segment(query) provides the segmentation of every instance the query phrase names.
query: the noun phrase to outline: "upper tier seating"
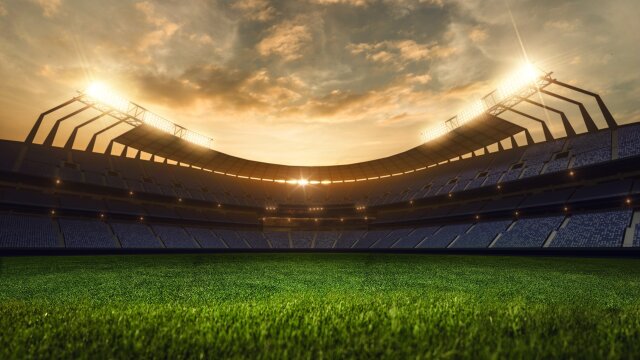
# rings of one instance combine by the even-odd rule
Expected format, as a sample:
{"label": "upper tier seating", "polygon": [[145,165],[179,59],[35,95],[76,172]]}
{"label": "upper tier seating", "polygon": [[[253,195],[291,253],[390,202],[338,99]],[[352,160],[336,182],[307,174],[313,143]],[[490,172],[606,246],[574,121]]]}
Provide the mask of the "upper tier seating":
{"label": "upper tier seating", "polygon": [[640,155],[640,124],[635,124],[637,125],[632,125],[623,127],[618,130],[618,157],[623,158]]}

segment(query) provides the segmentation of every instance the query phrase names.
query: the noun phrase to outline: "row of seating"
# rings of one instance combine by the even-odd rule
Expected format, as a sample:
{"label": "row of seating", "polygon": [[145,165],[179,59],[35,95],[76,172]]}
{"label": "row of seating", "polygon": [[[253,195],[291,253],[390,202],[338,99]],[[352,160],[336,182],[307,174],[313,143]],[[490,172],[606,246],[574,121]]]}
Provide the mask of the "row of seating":
{"label": "row of seating", "polygon": [[[0,248],[51,248],[64,246],[70,248],[189,248],[268,249],[312,248],[361,249],[378,248],[382,249],[401,248],[506,248],[529,247],[620,247],[630,224],[633,211],[629,209],[612,210],[577,213],[569,216],[559,215],[508,220],[498,220],[460,223],[396,229],[325,231],[256,231],[128,222],[108,221],[80,218],[61,218],[11,213],[0,213]],[[633,246],[640,246],[640,234],[636,224]]]}

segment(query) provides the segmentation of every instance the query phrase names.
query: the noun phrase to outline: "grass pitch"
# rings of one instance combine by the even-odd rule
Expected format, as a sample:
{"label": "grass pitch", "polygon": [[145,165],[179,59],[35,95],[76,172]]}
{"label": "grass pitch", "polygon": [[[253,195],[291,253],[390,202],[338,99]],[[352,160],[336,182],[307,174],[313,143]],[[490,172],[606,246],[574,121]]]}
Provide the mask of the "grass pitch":
{"label": "grass pitch", "polygon": [[0,258],[0,358],[209,358],[213,357],[304,358],[640,358],[640,260],[368,254],[210,254],[185,255]]}

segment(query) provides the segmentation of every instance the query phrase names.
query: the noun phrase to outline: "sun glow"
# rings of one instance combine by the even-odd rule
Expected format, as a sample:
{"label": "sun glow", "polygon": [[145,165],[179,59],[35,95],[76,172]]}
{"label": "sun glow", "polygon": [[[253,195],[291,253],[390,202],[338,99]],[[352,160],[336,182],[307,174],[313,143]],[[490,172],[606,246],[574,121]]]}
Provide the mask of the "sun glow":
{"label": "sun glow", "polygon": [[[494,95],[494,102],[500,102],[518,93],[527,87],[535,85],[537,80],[541,77],[541,72],[533,65],[527,62],[519,69],[504,80],[491,95]],[[427,142],[442,136],[458,127],[475,119],[486,113],[495,103],[489,104],[484,100],[478,100],[463,110],[456,116],[444,123],[440,123],[427,130],[422,133],[423,141]]]}
{"label": "sun glow", "polygon": [[124,114],[135,113],[136,118],[146,124],[162,131],[179,137],[184,140],[203,147],[210,148],[212,140],[205,136],[187,129],[185,129],[166,119],[158,115],[140,107],[114,92],[102,82],[93,82],[85,89],[84,94],[93,101],[106,105]]}

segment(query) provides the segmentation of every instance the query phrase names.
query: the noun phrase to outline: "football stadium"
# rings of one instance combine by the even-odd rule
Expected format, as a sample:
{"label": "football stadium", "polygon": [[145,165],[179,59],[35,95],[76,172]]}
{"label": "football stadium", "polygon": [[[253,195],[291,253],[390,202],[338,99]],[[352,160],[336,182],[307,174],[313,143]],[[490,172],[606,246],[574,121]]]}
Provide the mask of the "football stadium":
{"label": "football stadium", "polygon": [[51,107],[35,110],[23,140],[0,140],[0,358],[638,358],[640,347],[640,123],[620,120],[604,94],[525,60],[481,97],[466,99],[467,105],[425,125],[420,145],[370,160],[334,165],[293,165],[255,160],[223,152],[210,132],[200,131],[148,109],[148,105],[112,88],[107,80],[95,80]]}

